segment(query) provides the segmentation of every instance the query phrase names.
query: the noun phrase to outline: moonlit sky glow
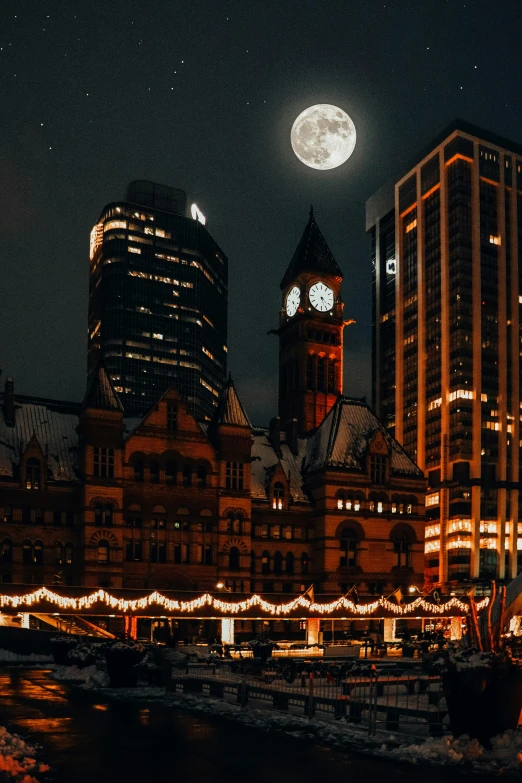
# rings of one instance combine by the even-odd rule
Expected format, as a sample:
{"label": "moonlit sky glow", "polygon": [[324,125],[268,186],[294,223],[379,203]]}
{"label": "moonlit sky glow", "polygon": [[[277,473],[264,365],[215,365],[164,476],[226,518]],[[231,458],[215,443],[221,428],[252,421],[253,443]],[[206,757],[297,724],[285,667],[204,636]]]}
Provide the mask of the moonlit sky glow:
{"label": "moonlit sky glow", "polygon": [[[266,332],[277,328],[281,303],[280,281],[306,225],[310,205],[344,276],[345,316],[358,322],[345,331],[345,393],[371,395],[371,270],[369,244],[365,231],[365,200],[396,174],[456,116],[522,143],[522,95],[519,72],[522,3],[512,0],[493,6],[489,0],[371,0],[284,0],[221,0],[155,0],[149,4],[132,0],[3,0],[0,30],[0,128],[0,364],[2,385],[10,374],[19,393],[81,401],[85,390],[86,372],[89,235],[104,205],[122,198],[129,181],[144,178],[185,189],[207,220],[207,228],[230,259],[228,360],[239,394],[253,424],[265,424],[277,409],[278,340]],[[357,144],[347,164],[326,172],[303,165],[291,149],[290,132],[297,115],[316,103],[339,106],[349,114],[357,130]]]}

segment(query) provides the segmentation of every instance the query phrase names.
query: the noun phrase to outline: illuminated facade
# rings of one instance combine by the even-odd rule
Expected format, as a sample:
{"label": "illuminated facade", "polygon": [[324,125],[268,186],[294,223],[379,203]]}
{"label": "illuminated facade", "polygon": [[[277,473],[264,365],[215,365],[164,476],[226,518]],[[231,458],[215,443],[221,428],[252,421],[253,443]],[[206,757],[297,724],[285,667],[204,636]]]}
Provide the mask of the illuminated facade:
{"label": "illuminated facade", "polygon": [[186,194],[180,190],[137,180],[129,186],[125,201],[110,203],[103,211],[91,233],[90,256],[88,373],[92,373],[101,357],[127,414],[142,416],[169,387],[174,386],[197,418],[210,420],[226,378],[228,261],[205,227],[205,218],[195,204],[188,209]]}
{"label": "illuminated facade", "polygon": [[377,192],[367,203],[367,229],[371,238],[373,274],[373,403],[377,413],[428,476],[426,550],[426,562],[431,580],[443,582],[468,578],[513,578],[522,568],[522,531],[519,494],[520,436],[520,363],[522,280],[522,147],[458,120],[441,134],[394,185]]}
{"label": "illuminated facade", "polygon": [[[281,417],[275,417],[267,428],[252,427],[231,380],[224,385],[210,422],[197,421],[174,387],[158,397],[142,419],[126,415],[109,372],[101,361],[94,370],[82,405],[15,396],[11,380],[0,398],[0,502],[1,580],[11,582],[138,588],[213,590],[220,579],[232,592],[300,593],[313,583],[318,593],[344,593],[355,583],[361,595],[386,595],[398,586],[423,585],[425,477],[363,401],[341,395],[342,333],[340,269],[312,255],[297,254],[299,265],[290,266],[282,289],[287,321],[282,317],[281,373],[286,372],[289,356],[298,363],[314,355],[314,388],[287,389],[281,400]],[[318,361],[325,356],[333,361],[335,394],[319,387]],[[297,288],[304,312],[286,303],[291,289]],[[310,248],[323,248],[327,245],[317,232]],[[293,393],[300,404],[289,410]],[[309,402],[316,426],[311,427]]]}

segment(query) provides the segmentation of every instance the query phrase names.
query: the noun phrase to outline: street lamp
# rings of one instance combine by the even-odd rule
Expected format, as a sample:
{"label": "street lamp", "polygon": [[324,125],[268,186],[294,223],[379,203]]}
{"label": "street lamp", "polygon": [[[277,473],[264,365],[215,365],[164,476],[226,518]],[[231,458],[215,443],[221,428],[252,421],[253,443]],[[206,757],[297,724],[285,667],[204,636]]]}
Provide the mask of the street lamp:
{"label": "street lamp", "polygon": [[414,585],[413,585],[408,588],[409,592],[410,593],[414,593],[415,591],[419,592],[417,593],[422,596],[422,593],[418,587]]}
{"label": "street lamp", "polygon": [[230,587],[221,581],[216,584],[216,588],[219,590],[223,590],[227,592],[231,592],[231,587]]}

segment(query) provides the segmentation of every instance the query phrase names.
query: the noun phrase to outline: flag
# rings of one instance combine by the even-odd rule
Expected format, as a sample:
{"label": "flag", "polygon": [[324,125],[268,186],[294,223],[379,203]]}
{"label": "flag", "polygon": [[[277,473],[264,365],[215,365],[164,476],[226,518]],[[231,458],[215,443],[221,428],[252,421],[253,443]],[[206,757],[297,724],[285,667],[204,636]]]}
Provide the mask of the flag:
{"label": "flag", "polygon": [[436,587],[432,587],[430,591],[424,595],[424,599],[430,600],[434,603],[439,604],[441,603],[441,595],[440,588]]}
{"label": "flag", "polygon": [[314,600],[314,588],[313,584],[308,587],[308,589],[304,592],[303,597],[308,597],[313,604]]}
{"label": "flag", "polygon": [[356,584],[354,583],[353,585],[345,595],[344,597],[348,599],[348,598],[352,597],[353,600],[355,604],[359,604],[359,595]]}
{"label": "flag", "polygon": [[402,602],[403,596],[401,588],[400,589],[400,585],[393,593],[388,596],[388,600],[392,599],[390,598],[395,598],[397,602],[397,604],[401,604]]}

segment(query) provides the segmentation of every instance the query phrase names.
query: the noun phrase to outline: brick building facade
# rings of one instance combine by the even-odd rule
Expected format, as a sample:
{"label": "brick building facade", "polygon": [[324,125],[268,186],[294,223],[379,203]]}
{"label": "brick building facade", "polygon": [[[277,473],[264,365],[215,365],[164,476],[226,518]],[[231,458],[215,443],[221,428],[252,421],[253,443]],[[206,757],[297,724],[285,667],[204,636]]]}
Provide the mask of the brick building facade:
{"label": "brick building facade", "polygon": [[[15,395],[10,378],[0,399],[0,574],[3,582],[119,587],[212,590],[220,580],[232,591],[298,593],[314,582],[318,591],[338,593],[357,583],[362,594],[380,594],[400,585],[423,584],[425,477],[363,401],[340,395],[343,331],[340,270],[325,263],[326,244],[311,215],[307,241],[302,241],[285,277],[283,289],[281,372],[287,374],[280,401],[281,417],[274,418],[267,429],[252,427],[230,378],[211,422],[196,422],[175,390],[170,388],[142,419],[127,418],[103,364],[98,365],[81,406]],[[329,310],[302,305],[318,281],[335,293]],[[285,306],[289,290],[300,288],[299,302],[294,312]],[[292,410],[289,399],[293,382],[300,404]],[[336,368],[329,377],[328,360]],[[288,346],[292,332],[297,346]],[[332,393],[328,387],[328,377],[333,378]],[[291,354],[294,370],[287,370]]]}

